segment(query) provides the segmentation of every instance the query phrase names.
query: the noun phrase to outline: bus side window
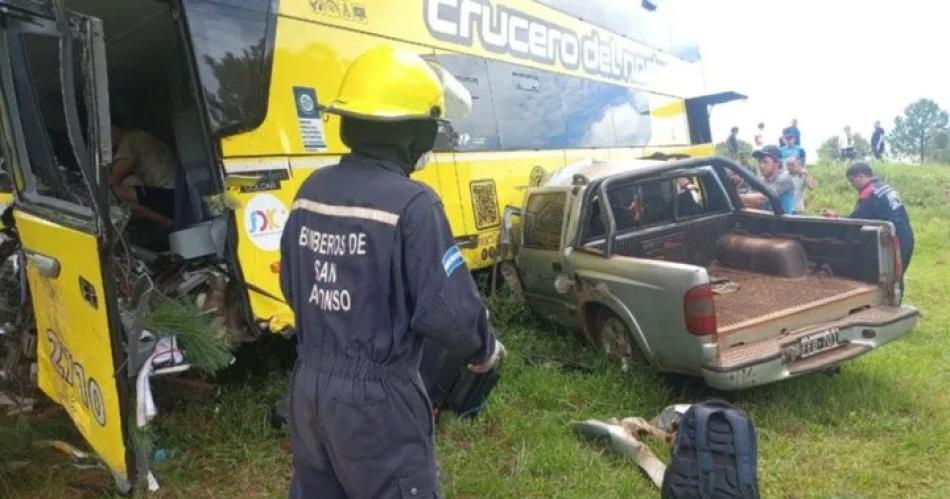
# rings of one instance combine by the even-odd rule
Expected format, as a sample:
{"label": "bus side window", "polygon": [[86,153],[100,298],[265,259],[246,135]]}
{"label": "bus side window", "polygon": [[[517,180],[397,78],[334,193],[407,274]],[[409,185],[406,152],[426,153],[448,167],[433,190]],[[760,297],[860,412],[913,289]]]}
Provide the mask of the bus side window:
{"label": "bus side window", "polygon": [[565,117],[555,73],[535,69],[497,61],[488,61],[487,65],[496,117],[501,141],[501,147],[506,150],[563,148],[567,139]]}
{"label": "bus side window", "polygon": [[560,89],[560,93],[566,119],[566,140],[563,147],[611,147],[618,144],[613,117],[615,111],[627,105],[626,101],[628,90],[623,87],[570,76],[559,75],[557,79]]}
{"label": "bus side window", "polygon": [[467,116],[460,118],[450,116],[450,124],[440,126],[440,132],[436,142],[436,150],[445,151],[470,151],[499,150],[500,142],[485,59],[473,56],[460,54],[438,54],[436,61],[466,87],[472,98],[472,110]]}

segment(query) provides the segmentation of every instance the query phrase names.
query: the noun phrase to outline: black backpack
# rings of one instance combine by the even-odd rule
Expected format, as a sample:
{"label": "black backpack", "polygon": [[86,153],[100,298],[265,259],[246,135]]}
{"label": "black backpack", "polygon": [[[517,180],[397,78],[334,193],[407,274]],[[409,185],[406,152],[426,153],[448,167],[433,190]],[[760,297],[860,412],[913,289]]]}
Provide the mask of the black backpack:
{"label": "black backpack", "polygon": [[727,498],[758,499],[757,464],[757,446],[754,425],[745,413],[725,401],[711,400],[690,406],[681,420],[674,441],[671,461],[665,472],[661,490],[661,497],[671,499],[716,499]]}
{"label": "black backpack", "polygon": [[461,356],[454,354],[434,343],[425,340],[419,371],[433,407],[437,412],[450,411],[462,417],[475,417],[484,409],[489,395],[500,378],[497,365],[493,370],[483,374],[477,374],[469,370]]}

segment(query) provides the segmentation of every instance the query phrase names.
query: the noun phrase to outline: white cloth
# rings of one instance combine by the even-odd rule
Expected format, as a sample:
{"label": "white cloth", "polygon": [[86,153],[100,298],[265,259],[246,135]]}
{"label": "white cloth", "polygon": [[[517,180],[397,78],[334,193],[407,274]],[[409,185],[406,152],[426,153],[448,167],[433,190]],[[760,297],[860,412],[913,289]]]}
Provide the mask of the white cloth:
{"label": "white cloth", "polygon": [[152,471],[149,471],[147,475],[147,483],[148,491],[155,492],[159,490],[159,484]]}

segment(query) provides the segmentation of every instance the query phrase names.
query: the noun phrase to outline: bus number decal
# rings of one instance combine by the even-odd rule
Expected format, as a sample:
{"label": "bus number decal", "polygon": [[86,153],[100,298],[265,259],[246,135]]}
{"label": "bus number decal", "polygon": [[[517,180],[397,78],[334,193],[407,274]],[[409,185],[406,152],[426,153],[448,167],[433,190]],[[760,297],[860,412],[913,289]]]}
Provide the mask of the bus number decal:
{"label": "bus number decal", "polygon": [[71,387],[78,391],[82,404],[91,412],[100,426],[105,426],[106,420],[106,411],[100,386],[94,378],[85,376],[85,370],[82,364],[75,359],[55,332],[48,329],[47,336],[51,349],[49,356],[49,360],[62,380]]}

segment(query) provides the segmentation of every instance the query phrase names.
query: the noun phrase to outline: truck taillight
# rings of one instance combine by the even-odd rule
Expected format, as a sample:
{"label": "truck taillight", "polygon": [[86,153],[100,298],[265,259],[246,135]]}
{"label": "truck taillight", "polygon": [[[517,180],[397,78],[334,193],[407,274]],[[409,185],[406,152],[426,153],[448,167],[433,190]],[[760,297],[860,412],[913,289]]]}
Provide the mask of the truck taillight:
{"label": "truck taillight", "polygon": [[899,238],[895,235],[891,235],[891,243],[894,255],[894,282],[899,282],[901,279],[903,270],[901,257],[902,257]]}
{"label": "truck taillight", "polygon": [[717,324],[712,289],[710,284],[702,284],[691,288],[684,294],[683,301],[685,321],[687,329],[691,334],[698,335],[712,335],[717,333]]}

